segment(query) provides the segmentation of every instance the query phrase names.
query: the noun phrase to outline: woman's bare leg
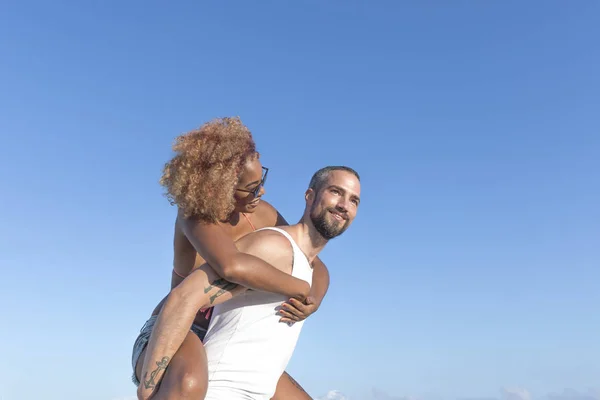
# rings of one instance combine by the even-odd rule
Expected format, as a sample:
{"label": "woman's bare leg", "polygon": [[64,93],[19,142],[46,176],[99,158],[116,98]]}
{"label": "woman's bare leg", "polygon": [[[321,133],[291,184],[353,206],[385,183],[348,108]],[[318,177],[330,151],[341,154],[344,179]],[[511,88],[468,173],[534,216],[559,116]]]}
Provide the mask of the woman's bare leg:
{"label": "woman's bare leg", "polygon": [[[152,398],[154,400],[188,399],[199,400],[203,400],[206,395],[208,383],[207,360],[206,353],[203,345],[197,335],[189,331],[184,341],[173,357],[167,368],[158,388]],[[140,377],[146,353],[145,348],[140,355],[136,365],[136,376],[142,385],[149,381],[150,376]]]}

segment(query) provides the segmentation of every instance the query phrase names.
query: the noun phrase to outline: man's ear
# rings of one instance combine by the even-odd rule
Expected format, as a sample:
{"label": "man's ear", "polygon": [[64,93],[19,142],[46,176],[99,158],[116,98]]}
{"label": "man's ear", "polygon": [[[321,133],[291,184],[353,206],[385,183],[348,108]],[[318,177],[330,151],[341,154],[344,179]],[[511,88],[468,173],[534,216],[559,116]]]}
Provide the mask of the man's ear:
{"label": "man's ear", "polygon": [[314,201],[315,197],[315,191],[311,188],[310,188],[306,190],[305,195],[305,199],[307,203],[307,204],[311,204]]}

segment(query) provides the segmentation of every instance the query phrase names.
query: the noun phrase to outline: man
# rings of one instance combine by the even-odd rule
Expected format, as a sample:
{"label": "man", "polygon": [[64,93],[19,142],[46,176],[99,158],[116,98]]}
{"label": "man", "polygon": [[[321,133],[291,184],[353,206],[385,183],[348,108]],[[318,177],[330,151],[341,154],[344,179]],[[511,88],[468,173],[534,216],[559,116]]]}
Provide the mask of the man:
{"label": "man", "polygon": [[[157,386],[171,358],[182,342],[198,310],[209,305],[215,305],[210,326],[204,342],[208,361],[208,371],[209,383],[206,400],[227,399],[270,399],[275,392],[277,382],[292,355],[304,321],[281,325],[276,309],[286,298],[278,294],[254,291],[250,291],[219,279],[207,269],[201,267],[193,272],[172,292],[159,315],[147,348],[146,362],[152,365],[150,376],[143,377],[145,381],[151,381],[153,387]],[[360,201],[360,183],[358,174],[349,167],[325,167],[314,174],[305,195],[306,205],[302,219],[295,225],[276,228],[265,228],[241,238],[236,244],[240,250],[260,258],[277,268],[310,284],[312,279],[311,263],[328,242],[345,231],[355,218]],[[150,398],[151,394],[140,385],[137,395],[143,399]]]}

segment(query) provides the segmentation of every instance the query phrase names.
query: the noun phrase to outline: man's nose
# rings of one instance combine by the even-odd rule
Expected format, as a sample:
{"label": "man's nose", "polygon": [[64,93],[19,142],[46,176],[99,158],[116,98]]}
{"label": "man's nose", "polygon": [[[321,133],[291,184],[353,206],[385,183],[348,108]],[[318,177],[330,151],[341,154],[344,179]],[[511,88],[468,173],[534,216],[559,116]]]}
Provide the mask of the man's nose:
{"label": "man's nose", "polygon": [[336,208],[340,211],[347,212],[348,208],[348,201],[346,200],[339,200],[336,206]]}

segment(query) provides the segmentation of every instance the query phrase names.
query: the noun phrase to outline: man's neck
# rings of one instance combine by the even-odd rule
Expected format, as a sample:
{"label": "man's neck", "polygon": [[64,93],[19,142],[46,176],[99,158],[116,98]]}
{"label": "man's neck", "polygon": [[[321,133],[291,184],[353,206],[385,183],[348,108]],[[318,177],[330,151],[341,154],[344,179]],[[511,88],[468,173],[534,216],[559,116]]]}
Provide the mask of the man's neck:
{"label": "man's neck", "polygon": [[291,234],[299,248],[301,249],[308,259],[311,264],[323,248],[324,248],[328,241],[319,234],[312,225],[310,225],[302,220],[298,223],[284,228]]}

